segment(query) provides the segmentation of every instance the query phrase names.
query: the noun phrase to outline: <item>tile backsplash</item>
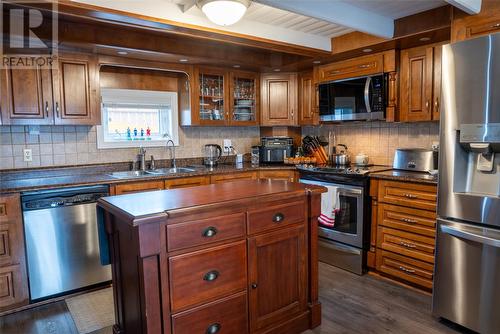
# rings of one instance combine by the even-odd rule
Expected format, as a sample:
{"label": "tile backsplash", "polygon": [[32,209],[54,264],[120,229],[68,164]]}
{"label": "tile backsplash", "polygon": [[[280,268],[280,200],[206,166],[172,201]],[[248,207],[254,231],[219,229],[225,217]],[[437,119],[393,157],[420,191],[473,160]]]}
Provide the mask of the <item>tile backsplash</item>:
{"label": "tile backsplash", "polygon": [[[116,149],[97,149],[96,138],[96,128],[89,126],[40,126],[40,135],[29,135],[29,126],[0,126],[0,169],[10,169],[91,164],[133,161],[136,157],[138,148]],[[392,164],[395,149],[399,147],[415,147],[430,148],[433,142],[439,142],[439,122],[410,123],[367,122],[303,127],[301,135],[324,135],[327,139],[329,131],[335,131],[337,143],[347,144],[352,159],[357,153],[364,153],[369,155],[371,163],[388,165]],[[260,141],[260,127],[188,127],[179,129],[179,136],[180,146],[176,148],[176,155],[180,158],[202,157],[202,147],[209,143],[216,143],[221,145],[224,138],[231,139],[234,146],[239,153],[249,153],[252,145],[258,145]],[[171,156],[165,147],[147,148],[147,157],[154,155],[155,159],[167,159]],[[33,162],[23,162],[23,148],[31,148],[33,157]]]}
{"label": "tile backsplash", "polygon": [[439,122],[405,123],[370,122],[362,123],[346,123],[335,125],[327,125],[312,127],[304,127],[302,130],[302,135],[321,135],[328,139],[328,131],[334,131],[337,143],[341,143],[347,145],[352,160],[354,160],[355,154],[362,153],[369,155],[370,163],[385,165],[392,165],[395,148],[430,148],[433,142],[439,142]]}
{"label": "tile backsplash", "polygon": [[[30,135],[28,126],[0,126],[0,169],[10,169],[91,164],[132,161],[136,158],[138,148],[114,149],[97,149],[97,143],[96,126],[40,126],[40,135]],[[214,143],[222,145],[223,138],[231,139],[233,147],[240,153],[249,153],[252,145],[258,145],[260,140],[260,132],[259,127],[192,127],[179,129],[179,138],[180,146],[176,148],[176,157],[181,158],[203,157],[202,148],[205,144]],[[148,160],[151,154],[157,159],[168,159],[170,154],[165,147],[146,148]],[[32,162],[23,162],[23,151],[26,147],[32,149]]]}

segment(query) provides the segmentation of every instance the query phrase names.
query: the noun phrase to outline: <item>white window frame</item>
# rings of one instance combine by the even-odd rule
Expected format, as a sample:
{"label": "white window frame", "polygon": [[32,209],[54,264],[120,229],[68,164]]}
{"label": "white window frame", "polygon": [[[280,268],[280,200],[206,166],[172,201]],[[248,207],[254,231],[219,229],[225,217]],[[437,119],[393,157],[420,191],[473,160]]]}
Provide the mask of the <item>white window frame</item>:
{"label": "white window frame", "polygon": [[102,124],[106,124],[107,120],[107,115],[104,110],[103,105],[106,103],[119,103],[142,104],[157,104],[155,105],[167,104],[171,106],[172,133],[168,133],[168,136],[161,140],[145,140],[117,141],[111,142],[105,141],[104,126],[99,124],[96,128],[97,134],[97,149],[122,148],[153,147],[158,147],[165,146],[168,140],[172,140],[177,147],[179,145],[178,96],[177,92],[165,91],[153,91],[141,90],[121,89],[101,88],[101,116]]}

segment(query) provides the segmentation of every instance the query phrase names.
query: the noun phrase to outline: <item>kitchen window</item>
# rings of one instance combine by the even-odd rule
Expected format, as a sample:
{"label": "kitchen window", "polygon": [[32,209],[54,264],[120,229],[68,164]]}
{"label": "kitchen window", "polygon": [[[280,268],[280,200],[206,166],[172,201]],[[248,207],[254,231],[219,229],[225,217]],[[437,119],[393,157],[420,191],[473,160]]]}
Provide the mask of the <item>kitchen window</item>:
{"label": "kitchen window", "polygon": [[170,138],[178,146],[178,97],[176,92],[154,91],[102,88],[101,93],[101,103],[102,125],[97,127],[97,148],[106,148],[145,147],[164,146]]}

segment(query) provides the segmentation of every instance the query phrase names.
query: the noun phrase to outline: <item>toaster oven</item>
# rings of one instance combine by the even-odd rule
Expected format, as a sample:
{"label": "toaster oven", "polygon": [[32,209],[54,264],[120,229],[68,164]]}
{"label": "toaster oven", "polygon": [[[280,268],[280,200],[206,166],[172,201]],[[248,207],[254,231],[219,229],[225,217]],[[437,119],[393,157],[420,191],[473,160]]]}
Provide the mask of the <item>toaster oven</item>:
{"label": "toaster oven", "polygon": [[261,137],[260,156],[260,163],[283,163],[285,158],[293,156],[293,139],[288,137]]}

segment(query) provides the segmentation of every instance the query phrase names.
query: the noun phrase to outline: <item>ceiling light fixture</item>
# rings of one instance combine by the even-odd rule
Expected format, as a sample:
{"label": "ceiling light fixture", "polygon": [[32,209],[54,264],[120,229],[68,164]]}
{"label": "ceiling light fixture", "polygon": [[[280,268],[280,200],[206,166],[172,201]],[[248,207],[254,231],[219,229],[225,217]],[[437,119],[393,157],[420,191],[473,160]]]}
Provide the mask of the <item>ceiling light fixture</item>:
{"label": "ceiling light fixture", "polygon": [[234,68],[240,68],[241,66],[237,64],[233,65]]}
{"label": "ceiling light fixture", "polygon": [[278,68],[277,68],[272,71],[278,72],[282,71]]}
{"label": "ceiling light fixture", "polygon": [[228,26],[236,23],[242,18],[250,4],[250,0],[199,0],[197,4],[210,21],[218,25],[224,26]]}
{"label": "ceiling light fixture", "polygon": [[366,48],[362,50],[363,52],[368,53],[374,50],[370,48]]}
{"label": "ceiling light fixture", "polygon": [[422,37],[418,40],[425,42],[423,41],[428,41],[432,38],[428,37]]}
{"label": "ceiling light fixture", "polygon": [[322,62],[320,60],[316,60],[311,63],[315,64],[319,64]]}
{"label": "ceiling light fixture", "polygon": [[188,62],[188,59],[182,58],[183,59],[179,59],[179,62]]}

